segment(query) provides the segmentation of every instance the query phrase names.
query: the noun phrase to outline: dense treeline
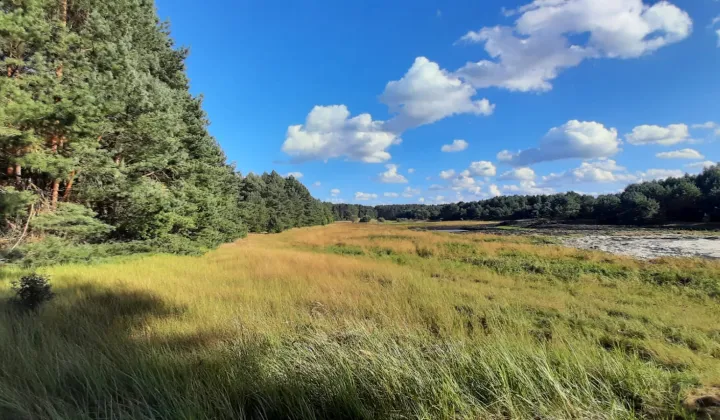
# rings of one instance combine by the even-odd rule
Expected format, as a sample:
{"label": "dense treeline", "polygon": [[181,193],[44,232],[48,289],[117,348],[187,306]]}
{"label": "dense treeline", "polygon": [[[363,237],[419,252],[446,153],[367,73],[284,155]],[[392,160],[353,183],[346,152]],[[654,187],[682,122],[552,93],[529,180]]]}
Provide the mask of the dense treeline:
{"label": "dense treeline", "polygon": [[313,198],[305,186],[293,177],[284,178],[274,171],[270,174],[265,173],[261,176],[250,174],[241,181],[239,195],[242,217],[251,232],[277,232],[294,227],[326,224],[333,221],[332,206],[328,203],[323,203]]}
{"label": "dense treeline", "polygon": [[71,243],[125,243],[117,252],[151,249],[181,250],[210,247],[246,235],[245,217],[252,231],[277,231],[288,227],[328,222],[329,209],[312,200],[301,183],[274,174],[241,178],[226,161],[225,154],[209,134],[200,99],[190,95],[184,65],[187,50],[175,48],[167,27],[158,21],[152,0],[0,0],[0,195],[0,248],[16,253],[39,246],[37,239],[51,237],[49,251]]}
{"label": "dense treeline", "polygon": [[388,220],[406,219],[425,220],[508,220],[538,218],[563,220],[584,219],[609,224],[648,224],[672,222],[720,222],[720,166],[705,169],[701,174],[629,185],[622,193],[593,196],[570,192],[561,194],[526,196],[502,196],[475,202],[463,202],[444,205],[386,205],[373,207],[346,205],[333,205],[333,212],[337,220],[351,220],[360,211]]}

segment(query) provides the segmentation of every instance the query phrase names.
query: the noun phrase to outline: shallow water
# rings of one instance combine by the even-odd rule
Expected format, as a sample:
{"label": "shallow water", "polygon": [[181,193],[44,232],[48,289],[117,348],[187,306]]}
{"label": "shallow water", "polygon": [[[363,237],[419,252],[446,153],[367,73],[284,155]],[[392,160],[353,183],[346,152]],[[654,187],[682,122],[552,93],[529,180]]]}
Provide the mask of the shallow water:
{"label": "shallow water", "polygon": [[589,236],[569,238],[562,241],[565,245],[578,248],[604,251],[616,254],[631,256],[642,259],[649,259],[661,257],[699,257],[715,259],[720,257],[720,240],[712,237],[707,238],[678,235],[671,235],[642,237],[630,236],[587,235]]}

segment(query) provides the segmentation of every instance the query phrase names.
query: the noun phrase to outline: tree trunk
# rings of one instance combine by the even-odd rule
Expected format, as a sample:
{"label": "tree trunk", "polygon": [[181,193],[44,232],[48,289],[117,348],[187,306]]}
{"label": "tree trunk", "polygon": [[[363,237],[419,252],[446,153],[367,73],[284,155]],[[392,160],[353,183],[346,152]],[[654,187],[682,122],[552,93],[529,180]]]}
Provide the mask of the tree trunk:
{"label": "tree trunk", "polygon": [[9,177],[14,175],[14,168],[11,163],[7,168],[6,173]]}
{"label": "tree trunk", "polygon": [[64,28],[67,24],[68,1],[69,0],[61,0],[61,23]]}
{"label": "tree trunk", "polygon": [[53,183],[51,199],[51,208],[52,210],[56,210],[58,201],[59,191],[60,180],[58,179],[54,179]]}
{"label": "tree trunk", "polygon": [[69,199],[73,185],[75,176],[76,176],[76,171],[72,170],[70,173],[68,180],[67,179],[65,190],[63,196],[63,201],[67,201]]}
{"label": "tree trunk", "polygon": [[[60,22],[62,27],[65,28],[67,24],[68,0],[61,0],[60,7]],[[62,61],[56,69],[56,76],[60,79],[63,75],[63,66]]]}
{"label": "tree trunk", "polygon": [[14,171],[15,175],[15,180],[18,187],[21,187],[22,181],[22,177],[21,179],[22,173],[22,168],[20,164],[16,164],[15,167]]}

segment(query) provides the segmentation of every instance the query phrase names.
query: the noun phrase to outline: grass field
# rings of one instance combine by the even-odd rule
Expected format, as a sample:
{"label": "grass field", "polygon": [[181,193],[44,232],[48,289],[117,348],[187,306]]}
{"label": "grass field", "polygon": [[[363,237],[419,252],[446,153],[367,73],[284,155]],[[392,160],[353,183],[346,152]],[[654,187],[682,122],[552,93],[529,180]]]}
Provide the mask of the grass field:
{"label": "grass field", "polygon": [[[255,235],[200,257],[152,256],[93,266],[61,266],[40,270],[51,277],[57,297],[36,314],[21,314],[6,306],[0,312],[0,418],[106,419],[315,418],[696,418],[695,408],[720,391],[720,262],[674,258],[647,262],[561,247],[542,237],[464,235],[410,230],[411,225],[337,224],[325,227],[298,229],[275,235]],[[0,279],[0,293],[9,296],[9,281],[22,273],[5,268]]]}

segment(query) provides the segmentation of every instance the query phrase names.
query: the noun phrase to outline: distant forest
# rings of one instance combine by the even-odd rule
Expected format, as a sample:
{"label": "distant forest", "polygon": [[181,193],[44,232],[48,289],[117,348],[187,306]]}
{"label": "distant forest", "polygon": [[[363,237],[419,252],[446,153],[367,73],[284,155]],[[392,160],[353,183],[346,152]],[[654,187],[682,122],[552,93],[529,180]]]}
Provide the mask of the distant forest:
{"label": "distant forest", "polygon": [[366,206],[347,204],[334,204],[332,209],[333,217],[337,220],[377,219],[394,220],[510,220],[534,218],[561,220],[571,220],[576,219],[589,220],[604,224],[656,224],[672,222],[720,222],[720,167],[714,166],[704,170],[701,174],[628,185],[622,193],[596,196],[584,195],[573,192],[552,195],[500,196],[485,200],[441,205],[422,205],[418,204]]}
{"label": "distant forest", "polygon": [[209,135],[200,98],[190,95],[185,68],[186,49],[174,47],[167,26],[158,21],[153,0],[37,0],[2,2],[0,13],[0,226],[0,261],[22,260],[29,264],[66,262],[145,251],[195,253],[244,236],[248,232],[276,232],[293,227],[329,223],[332,219],[330,206],[315,200],[299,181],[275,173],[242,177],[229,163],[215,139]]}

